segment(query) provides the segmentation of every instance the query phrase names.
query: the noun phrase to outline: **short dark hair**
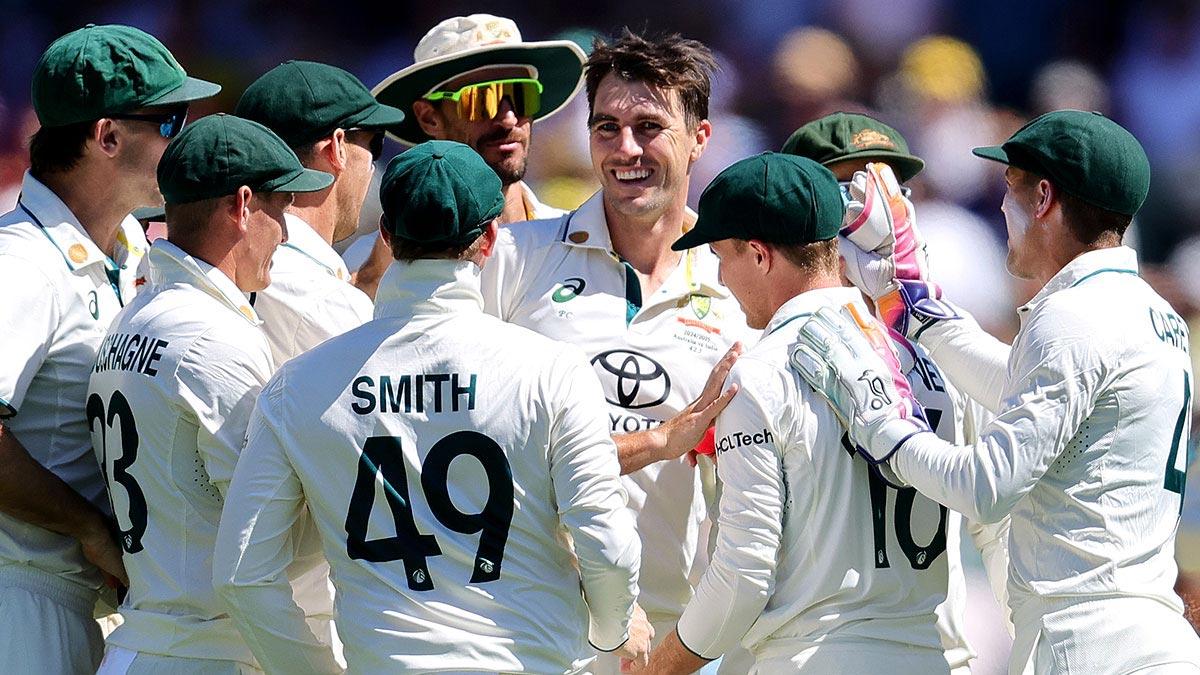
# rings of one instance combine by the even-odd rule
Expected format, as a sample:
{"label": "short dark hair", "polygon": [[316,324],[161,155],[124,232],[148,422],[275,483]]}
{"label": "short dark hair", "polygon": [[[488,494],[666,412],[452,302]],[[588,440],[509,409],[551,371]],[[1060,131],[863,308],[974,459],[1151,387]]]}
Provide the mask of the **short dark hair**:
{"label": "short dark hair", "polygon": [[1132,216],[1112,211],[1090,203],[1062,189],[1060,185],[1050,178],[1031,171],[1025,171],[1023,188],[1032,189],[1043,179],[1054,185],[1062,209],[1063,221],[1067,228],[1080,243],[1087,244],[1094,243],[1106,234],[1115,234],[1120,241],[1132,221]]}
{"label": "short dark hair", "polygon": [[[823,273],[837,275],[839,271],[839,263],[838,240],[834,238],[829,240],[800,244],[782,244],[763,242],[768,246],[777,251],[788,261],[803,271],[811,273]],[[734,247],[740,252],[744,250],[747,245],[747,241],[734,239]]]}
{"label": "short dark hair", "polygon": [[39,128],[30,139],[30,154],[31,172],[35,177],[67,171],[73,168],[83,156],[87,140],[90,138],[95,120],[60,126]]}
{"label": "short dark hair", "polygon": [[473,258],[483,244],[484,233],[469,243],[449,246],[428,244],[404,239],[394,236],[390,239],[393,258],[398,261],[405,262],[412,262],[417,260],[428,259],[468,260]]}
{"label": "short dark hair", "polygon": [[685,117],[690,124],[696,124],[708,117],[708,105],[711,92],[711,75],[718,66],[711,50],[699,41],[684,38],[677,33],[649,37],[633,33],[627,26],[620,37],[610,44],[599,38],[594,39],[593,51],[586,62],[586,89],[590,118],[599,84],[610,72],[623,80],[644,82],[665,89],[678,90]]}

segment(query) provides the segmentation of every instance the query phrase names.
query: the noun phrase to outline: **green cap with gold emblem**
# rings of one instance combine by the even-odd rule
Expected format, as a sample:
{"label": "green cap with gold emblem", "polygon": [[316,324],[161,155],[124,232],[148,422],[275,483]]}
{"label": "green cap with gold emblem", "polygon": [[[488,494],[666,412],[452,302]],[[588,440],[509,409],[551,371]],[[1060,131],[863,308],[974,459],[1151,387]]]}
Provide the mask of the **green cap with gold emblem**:
{"label": "green cap with gold emblem", "polygon": [[472,242],[483,233],[489,223],[501,214],[505,204],[500,178],[475,151],[463,143],[435,140],[418,144],[393,159],[386,168],[380,190],[384,226],[397,238],[427,244],[452,246]]}
{"label": "green cap with gold emblem", "polygon": [[892,166],[901,182],[909,180],[918,174],[924,167],[924,161],[911,154],[906,141],[901,134],[891,127],[869,116],[855,113],[837,112],[812,121],[798,128],[783,145],[782,152],[809,158],[825,166],[841,161],[855,159],[884,162]]}

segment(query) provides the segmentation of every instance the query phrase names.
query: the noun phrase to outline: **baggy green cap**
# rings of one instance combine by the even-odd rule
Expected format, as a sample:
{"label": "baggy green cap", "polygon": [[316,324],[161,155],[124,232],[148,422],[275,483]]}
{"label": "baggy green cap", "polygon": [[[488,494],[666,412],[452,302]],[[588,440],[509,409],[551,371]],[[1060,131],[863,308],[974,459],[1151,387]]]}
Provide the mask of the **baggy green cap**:
{"label": "baggy green cap", "polygon": [[826,166],[839,161],[854,159],[884,162],[892,166],[901,182],[909,181],[924,168],[924,161],[911,154],[903,136],[893,128],[867,115],[843,112],[837,112],[809,122],[797,129],[783,145],[781,152],[809,158]]}
{"label": "baggy green cap", "polygon": [[1064,191],[1088,203],[1110,211],[1132,216],[1140,209],[1148,194],[1150,182],[1150,165],[1145,151],[1133,135],[1118,124],[1099,113],[1074,110],[1059,110],[1043,114],[1026,124],[1001,145],[975,148],[972,154],[1019,168],[1047,178]]}
{"label": "baggy green cap", "polygon": [[346,129],[357,128],[396,132],[406,117],[401,110],[378,102],[359,79],[345,70],[327,64],[294,60],[285,62],[262,75],[244,91],[234,111],[238,116],[258,122],[271,129],[293,148],[300,148],[327,136],[338,128]]}
{"label": "baggy green cap", "polygon": [[243,184],[255,192],[313,192],[330,186],[334,180],[332,174],[304,168],[295,153],[275,134],[259,123],[222,113],[205,117],[187,126],[167,147],[158,165],[157,174],[160,189],[167,204],[181,204],[234,194]]}
{"label": "baggy green cap", "polygon": [[387,167],[381,184],[380,193],[385,227],[396,237],[425,244],[444,244],[448,246],[470,243],[483,233],[487,225],[501,214],[504,205],[501,180],[479,155],[467,145],[450,141],[428,141],[413,147],[394,158]]}
{"label": "baggy green cap", "polygon": [[55,127],[93,120],[143,107],[180,104],[217,95],[221,85],[190,77],[163,44],[151,35],[128,25],[89,25],[54,40],[42,55],[34,71],[32,82],[32,102],[39,121],[44,127]]}
{"label": "baggy green cap", "polygon": [[843,220],[845,208],[837,181],[830,171],[813,160],[789,154],[764,152],[735,163],[724,170],[706,187],[699,200],[697,221],[694,227],[673,243],[672,249],[678,251],[725,239],[755,240],[786,245],[803,244],[829,240],[837,235]]}

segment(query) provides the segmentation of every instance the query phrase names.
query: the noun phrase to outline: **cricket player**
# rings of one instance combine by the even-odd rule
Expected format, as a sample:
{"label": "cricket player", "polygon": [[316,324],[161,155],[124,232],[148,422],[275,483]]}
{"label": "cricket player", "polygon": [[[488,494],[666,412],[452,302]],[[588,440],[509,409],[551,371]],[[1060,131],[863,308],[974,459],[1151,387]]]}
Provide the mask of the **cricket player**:
{"label": "cricket player", "polygon": [[119,314],[100,347],[88,389],[86,413],[96,453],[106,477],[131,583],[121,611],[125,622],[110,635],[101,673],[187,672],[224,673],[255,671],[258,665],[215,593],[211,580],[213,548],[224,497],[244,439],[254,399],[274,369],[268,346],[246,295],[270,284],[270,261],[277,245],[287,237],[283,214],[294,193],[322,190],[331,184],[333,176],[304,168],[284,142],[260,124],[218,113],[190,125],[168,147],[158,167],[158,181],[167,206],[168,238],[156,242],[148,255],[150,282]]}
{"label": "cricket player", "polygon": [[254,295],[252,304],[261,319],[277,366],[324,341],[370,320],[374,308],[369,297],[351,284],[350,274],[338,253],[330,246],[355,232],[386,131],[398,129],[405,115],[396,108],[379,104],[357,77],[340,68],[308,61],[288,61],[268,71],[246,89],[235,108],[236,115],[261,123],[285,140],[306,167],[335,175],[335,182],[328,190],[298,195],[286,214],[289,240],[281,245],[272,260],[271,285]]}
{"label": "cricket player", "polygon": [[103,477],[93,455],[84,411],[88,376],[105,333],[119,309],[133,299],[137,268],[148,247],[140,226],[129,214],[135,208],[163,203],[154,178],[155,167],[168,142],[183,127],[188,102],[217,94],[219,85],[188,77],[169,51],[154,37],[125,25],[88,26],[56,39],[43,54],[33,74],[32,104],[42,127],[31,138],[31,170],[24,176],[17,208],[0,217],[0,281],[5,289],[0,311],[0,467],[0,606],[5,610],[0,642],[5,671],[17,673],[93,673],[103,654],[102,636],[93,616],[104,577],[114,585],[127,583],[120,547],[109,528],[110,512]]}
{"label": "cricket player", "polygon": [[533,122],[551,116],[567,105],[582,87],[585,55],[578,45],[568,40],[525,42],[516,24],[510,19],[487,14],[474,14],[446,19],[430,29],[414,49],[414,63],[388,77],[372,90],[380,102],[401,109],[408,116],[392,135],[408,146],[431,139],[458,141],[472,147],[491,166],[502,182],[506,203],[499,224],[558,217],[565,212],[541,203],[523,180],[529,156]]}
{"label": "cricket player", "polygon": [[[270,672],[337,672],[330,652],[307,633],[284,576],[298,519],[305,510],[315,519],[337,589],[337,618],[349,668],[353,672],[581,672],[595,659],[591,645],[644,663],[653,631],[636,603],[639,544],[625,501],[598,383],[579,350],[484,315],[478,277],[494,246],[504,202],[499,178],[468,145],[430,140],[391,161],[381,184],[382,230],[396,259],[378,289],[375,319],[286,363],[262,391],[221,522],[214,562],[214,580],[262,665]],[[579,567],[559,535],[563,529],[572,536]]]}
{"label": "cricket player", "polygon": [[[1019,312],[1022,326],[1011,348],[986,335],[973,321],[940,298],[940,289],[925,277],[902,277],[900,267],[887,261],[863,283],[889,326],[920,339],[955,383],[998,415],[973,446],[953,445],[927,432],[919,418],[897,414],[908,405],[906,393],[894,388],[887,359],[870,349],[856,323],[836,313],[819,313],[802,327],[792,363],[850,424],[852,436],[868,456],[920,491],[976,521],[993,522],[1011,513],[1009,597],[1016,634],[1009,672],[1196,672],[1200,667],[1200,639],[1182,617],[1182,603],[1172,589],[1176,574],[1173,550],[1180,505],[1193,384],[1185,322],[1138,276],[1135,252],[1121,245],[1122,234],[1148,194],[1149,164],[1139,142],[1122,127],[1095,112],[1055,111],[1034,119],[1000,146],[975,149],[976,155],[1008,164],[1003,211],[1009,228],[1009,272],[1044,285]],[[896,239],[919,239],[910,221],[896,223]]]}
{"label": "cricket player", "polygon": [[[850,279],[860,279],[865,273],[859,265],[871,266],[872,259],[856,255],[860,249],[851,240],[870,250],[897,243],[891,237],[893,214],[891,196],[909,193],[900,185],[920,174],[925,162],[910,152],[905,138],[895,129],[870,116],[854,113],[836,112],[801,125],[787,140],[781,151],[815,160],[830,170],[837,179],[848,208],[838,246],[844,258],[844,270]],[[938,608],[939,625],[951,668],[965,668],[974,654],[966,639],[964,625],[966,586],[960,559],[960,533],[964,526],[960,513],[950,511],[947,526],[947,553],[950,572],[950,585],[946,604]],[[1010,520],[1006,518],[991,525],[965,521],[966,529],[985,564],[990,585],[1002,611],[1007,612],[1007,538]],[[947,382],[937,382],[954,401],[951,409],[925,399],[923,383],[934,378],[914,378],[917,373],[904,368],[920,404],[952,414],[941,425],[958,429],[959,442],[975,443],[978,433],[993,415]],[[927,268],[925,246],[901,246],[895,257],[907,257],[910,267]],[[897,351],[902,359],[909,360],[913,345],[908,344]],[[955,442],[955,435],[942,436]],[[901,217],[914,217],[906,211]]]}
{"label": "cricket player", "polygon": [[[934,611],[946,599],[948,579],[947,509],[910,491],[895,492],[844,436],[844,428],[823,400],[807,390],[787,363],[796,325],[819,308],[853,303],[867,316],[857,290],[841,286],[836,237],[846,213],[834,174],[810,159],[768,152],[737,162],[718,175],[701,196],[697,225],[674,244],[676,251],[708,244],[720,258],[720,276],[740,303],[750,327],[765,329],[762,339],[739,358],[728,376],[739,392],[716,420],[716,446],[722,490],[717,544],[711,562],[676,628],[652,653],[648,673],[691,673],[741,642],[755,657],[754,672],[873,672],[883,663],[899,672],[950,672]],[[923,395],[942,407],[927,412],[953,438],[953,412],[936,368],[914,349],[906,366],[924,373]]]}
{"label": "cricket player", "polygon": [[[704,247],[675,252],[670,245],[696,221],[686,206],[688,172],[703,152],[712,131],[707,106],[713,57],[703,44],[674,35],[653,40],[629,32],[611,44],[598,44],[587,64],[591,159],[602,188],[578,209],[556,220],[515,224],[501,230],[493,258],[484,269],[482,285],[486,312],[583,349],[600,379],[608,406],[609,431],[615,436],[625,484],[643,541],[640,602],[661,637],[674,626],[705,564],[706,506],[699,473],[685,458],[735,391],[720,389],[737,350],[727,355],[736,342],[752,335],[736,302],[718,280],[717,259]],[[598,667],[615,673],[619,664],[611,661]]]}

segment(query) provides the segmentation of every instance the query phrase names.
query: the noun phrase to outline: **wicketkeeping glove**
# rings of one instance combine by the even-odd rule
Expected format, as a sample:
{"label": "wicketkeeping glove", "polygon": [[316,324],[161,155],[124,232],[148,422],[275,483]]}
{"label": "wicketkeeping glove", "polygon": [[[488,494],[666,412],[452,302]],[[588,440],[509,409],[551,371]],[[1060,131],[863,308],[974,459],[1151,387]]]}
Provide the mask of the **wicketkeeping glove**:
{"label": "wicketkeeping glove", "polygon": [[790,365],[820,394],[827,400],[846,426],[851,438],[868,460],[875,463],[884,462],[912,435],[930,430],[894,353],[884,328],[871,318],[861,316],[852,305],[846,305],[840,312],[823,307],[799,329],[798,341],[790,353]]}
{"label": "wicketkeeping glove", "polygon": [[953,307],[941,301],[941,288],[930,279],[925,242],[916,226],[915,212],[911,202],[904,196],[891,168],[884,163],[869,163],[865,172],[856,172],[849,186],[850,199],[839,239],[839,250],[846,263],[846,276],[876,303],[878,315],[890,327],[911,338],[920,326],[942,319],[959,318]]}

